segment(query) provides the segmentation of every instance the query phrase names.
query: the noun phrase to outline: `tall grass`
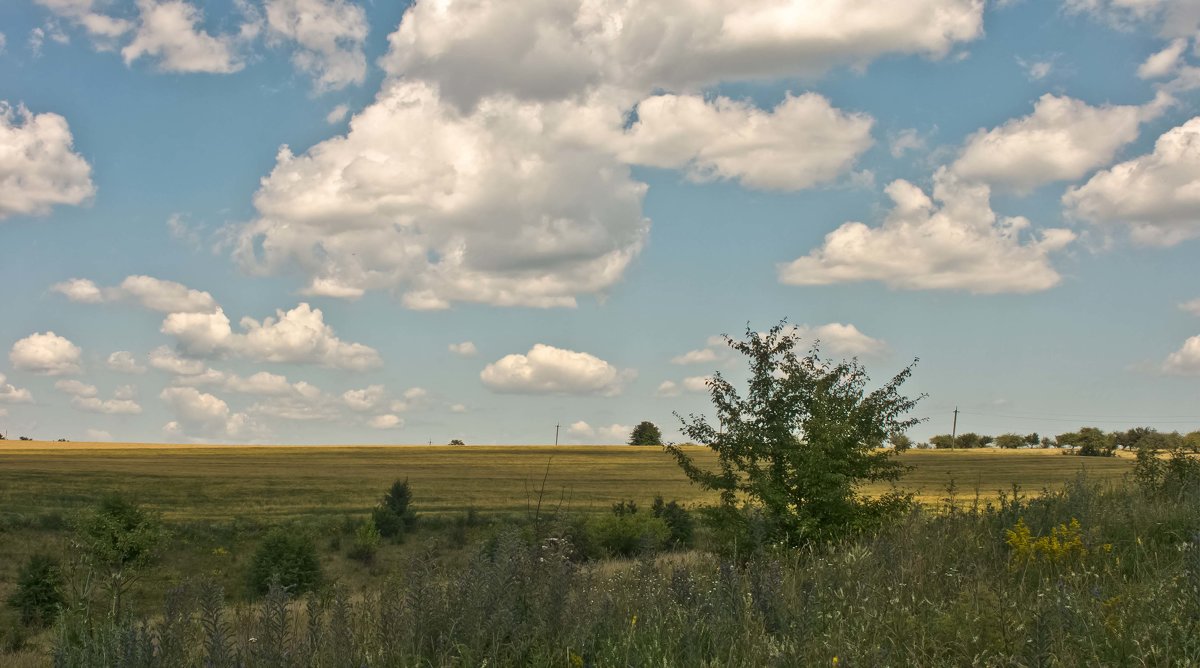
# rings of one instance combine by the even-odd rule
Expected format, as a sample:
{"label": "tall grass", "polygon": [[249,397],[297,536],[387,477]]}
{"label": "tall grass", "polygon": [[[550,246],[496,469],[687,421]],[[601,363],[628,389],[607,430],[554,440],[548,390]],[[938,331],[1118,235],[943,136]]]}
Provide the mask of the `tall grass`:
{"label": "tall grass", "polygon": [[187,583],[168,596],[160,615],[82,628],[69,615],[59,629],[53,660],[59,666],[612,666],[1179,665],[1200,665],[1200,494],[1159,496],[1078,479],[1064,488],[1030,497],[1015,489],[993,502],[947,500],[940,508],[918,508],[893,527],[836,543],[786,551],[765,545],[744,546],[734,553],[698,552],[660,554],[632,560],[583,562],[563,534],[505,530],[466,563],[449,567],[428,556],[416,558],[376,587],[353,592],[335,585],[298,601],[276,586],[256,604],[222,605],[223,593],[209,582]]}

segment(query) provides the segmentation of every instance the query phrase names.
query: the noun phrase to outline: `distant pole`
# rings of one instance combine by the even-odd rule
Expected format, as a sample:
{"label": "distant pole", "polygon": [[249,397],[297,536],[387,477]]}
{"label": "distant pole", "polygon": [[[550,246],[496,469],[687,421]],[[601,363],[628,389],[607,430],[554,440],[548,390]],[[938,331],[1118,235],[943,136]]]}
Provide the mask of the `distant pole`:
{"label": "distant pole", "polygon": [[953,413],[952,434],[952,440],[951,444],[953,450],[956,446],[955,442],[956,440],[956,435],[957,417],[959,413],[959,410],[956,406]]}
{"label": "distant pole", "polygon": [[555,444],[555,446],[558,446],[559,440],[559,434],[560,424],[556,423]]}

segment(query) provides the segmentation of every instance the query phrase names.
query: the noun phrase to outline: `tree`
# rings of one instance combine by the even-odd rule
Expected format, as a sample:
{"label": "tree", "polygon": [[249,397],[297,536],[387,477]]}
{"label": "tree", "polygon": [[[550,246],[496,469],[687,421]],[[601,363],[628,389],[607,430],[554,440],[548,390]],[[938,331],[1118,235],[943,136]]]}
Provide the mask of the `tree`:
{"label": "tree", "polygon": [[15,590],[9,597],[8,602],[18,613],[22,624],[38,627],[48,626],[55,621],[64,602],[62,594],[62,578],[58,561],[49,555],[34,553],[19,570]]}
{"label": "tree", "polygon": [[868,393],[866,371],[856,360],[837,362],[822,359],[816,346],[802,358],[796,354],[797,336],[783,321],[762,335],[747,328],[745,341],[724,337],[729,348],[748,357],[750,376],[745,398],[718,371],[708,383],[717,421],[714,426],[702,416],[680,417],[686,437],[713,450],[717,456],[717,470],[704,469],[676,445],[666,447],[691,481],[720,494],[717,514],[746,528],[748,513],[737,511],[738,498],[747,500],[744,509],[758,514],[769,537],[791,544],[832,537],[873,523],[908,506],[912,497],[894,491],[872,499],[859,493],[864,482],[895,481],[905,468],[893,459],[895,451],[876,449],[890,434],[905,431],[920,421],[903,417],[917,402],[899,394],[899,387],[912,375],[912,364],[881,387]]}
{"label": "tree", "polygon": [[1022,447],[1028,443],[1027,438],[1014,433],[1006,433],[996,437],[994,442],[998,448],[1007,449],[1014,449]]}
{"label": "tree", "polygon": [[416,524],[416,514],[410,506],[412,498],[412,493],[407,480],[396,479],[392,484],[390,488],[372,514],[375,525],[381,535],[388,538],[395,538],[401,536]]}
{"label": "tree", "polygon": [[959,434],[955,440],[955,447],[965,449],[972,449],[984,447],[993,440],[988,436],[984,436],[971,432]]}
{"label": "tree", "polygon": [[645,446],[662,446],[662,437],[660,429],[650,421],[643,421],[633,428],[628,441],[628,445]]}
{"label": "tree", "polygon": [[465,444],[464,440],[458,439],[452,439],[449,443],[449,445],[454,446],[464,446]]}
{"label": "tree", "polygon": [[136,505],[117,495],[104,497],[96,509],[80,517],[76,523],[75,547],[88,570],[100,574],[111,598],[111,614],[114,619],[119,616],[122,597],[157,559],[165,535],[158,518]]}
{"label": "tree", "polygon": [[955,439],[949,434],[941,434],[930,437],[929,442],[935,449],[952,449],[955,445]]}
{"label": "tree", "polygon": [[291,528],[275,527],[266,534],[252,558],[248,575],[248,583],[253,591],[259,594],[267,593],[272,582],[276,582],[293,595],[314,590],[321,581],[321,569],[314,541],[309,534]]}
{"label": "tree", "polygon": [[888,441],[895,451],[899,453],[904,452],[911,448],[914,445],[912,439],[902,432],[895,432],[889,435]]}
{"label": "tree", "polygon": [[1075,448],[1078,454],[1084,456],[1113,456],[1117,446],[1117,442],[1113,434],[1105,434],[1102,430],[1092,427],[1085,427],[1076,432],[1060,434],[1056,439],[1060,447],[1065,445]]}

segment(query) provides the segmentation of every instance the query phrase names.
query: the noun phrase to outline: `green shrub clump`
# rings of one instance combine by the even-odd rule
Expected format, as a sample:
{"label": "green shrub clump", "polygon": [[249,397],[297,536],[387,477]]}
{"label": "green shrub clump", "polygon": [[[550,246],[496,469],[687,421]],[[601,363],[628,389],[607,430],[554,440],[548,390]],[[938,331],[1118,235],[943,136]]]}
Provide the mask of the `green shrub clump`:
{"label": "green shrub clump", "polygon": [[632,502],[622,502],[614,505],[612,514],[592,519],[587,526],[590,540],[602,552],[610,556],[627,558],[641,554],[659,552],[669,544],[672,531],[665,520],[650,514],[638,514],[636,504]]}
{"label": "green shrub clump", "polygon": [[367,517],[358,527],[355,531],[355,541],[348,554],[349,557],[365,564],[373,563],[381,541],[381,533],[377,528],[373,518]]}
{"label": "green shrub clump", "polygon": [[62,592],[62,577],[58,561],[52,557],[42,554],[33,554],[20,569],[17,579],[17,587],[8,600],[9,605],[18,613],[21,623],[27,626],[41,627],[48,626],[55,621],[64,603]]}
{"label": "green shrub clump", "polygon": [[395,480],[377,507],[373,510],[372,517],[374,524],[381,536],[392,539],[401,539],[406,532],[410,531],[415,527],[417,518],[415,512],[411,507],[412,493],[407,480]]}
{"label": "green shrub clump", "polygon": [[273,580],[293,595],[314,590],[322,580],[321,568],[314,540],[307,533],[283,527],[277,527],[270,530],[263,539],[253,557],[248,576],[248,583],[252,591],[259,595],[267,593]]}

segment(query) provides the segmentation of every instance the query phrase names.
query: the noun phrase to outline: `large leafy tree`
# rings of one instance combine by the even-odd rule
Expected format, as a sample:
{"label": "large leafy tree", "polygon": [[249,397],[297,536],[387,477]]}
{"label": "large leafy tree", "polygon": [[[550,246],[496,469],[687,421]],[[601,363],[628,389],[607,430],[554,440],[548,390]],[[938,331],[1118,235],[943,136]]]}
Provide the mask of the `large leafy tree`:
{"label": "large leafy tree", "polygon": [[649,421],[643,421],[632,429],[628,442],[629,445],[646,446],[662,446],[662,437],[660,429],[653,423]]}
{"label": "large leafy tree", "polygon": [[725,337],[728,346],[749,359],[749,382],[745,397],[718,371],[708,383],[717,422],[695,415],[682,419],[684,435],[716,452],[716,469],[703,468],[680,446],[667,447],[691,481],[720,494],[722,516],[746,518],[745,508],[759,512],[772,539],[792,544],[830,537],[868,525],[907,506],[911,497],[894,491],[872,498],[861,493],[864,483],[897,480],[905,468],[892,458],[895,452],[879,448],[890,435],[903,432],[919,421],[905,417],[918,401],[901,395],[899,389],[912,373],[911,364],[880,388],[867,392],[869,377],[857,360],[835,362],[821,357],[816,346],[803,356],[797,355],[797,335],[783,321],[764,334],[747,328],[745,341]]}

